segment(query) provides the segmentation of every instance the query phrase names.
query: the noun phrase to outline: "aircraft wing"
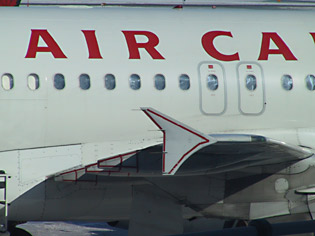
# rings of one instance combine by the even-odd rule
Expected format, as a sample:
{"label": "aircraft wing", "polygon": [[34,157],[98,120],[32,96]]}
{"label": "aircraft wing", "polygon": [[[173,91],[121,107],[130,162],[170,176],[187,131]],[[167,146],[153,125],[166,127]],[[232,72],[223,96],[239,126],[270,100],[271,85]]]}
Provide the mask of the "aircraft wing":
{"label": "aircraft wing", "polygon": [[[262,136],[250,135],[241,135],[228,134],[224,135],[211,135],[218,140],[214,145],[204,148],[197,153],[183,165],[182,171],[194,173],[198,169],[207,173],[219,173],[243,169],[250,167],[256,166],[269,165],[292,162],[300,160],[314,155],[311,151],[274,140]],[[202,163],[202,167],[200,164],[196,165],[196,163]]]}
{"label": "aircraft wing", "polygon": [[[230,170],[243,168],[255,165],[262,165],[273,164],[303,159],[313,155],[311,151],[261,136],[254,135],[234,134],[216,134],[206,135],[152,108],[142,108],[143,112],[148,116],[163,133],[164,138],[163,141],[163,174],[174,174],[182,164],[181,172],[189,173],[204,171],[211,172],[222,172]],[[171,165],[166,170],[164,166]]]}
{"label": "aircraft wing", "polygon": [[263,136],[246,134],[216,134],[206,135],[174,119],[151,108],[142,108],[142,110],[154,123],[163,133],[163,143],[147,148],[102,159],[96,163],[80,168],[67,171],[56,176],[56,180],[76,181],[82,176],[86,174],[117,176],[129,176],[148,177],[166,175],[175,175],[180,176],[212,174],[240,170],[250,167],[272,165],[283,163],[292,163],[304,159],[313,155],[313,151],[300,147],[290,145],[281,141],[273,140]]}

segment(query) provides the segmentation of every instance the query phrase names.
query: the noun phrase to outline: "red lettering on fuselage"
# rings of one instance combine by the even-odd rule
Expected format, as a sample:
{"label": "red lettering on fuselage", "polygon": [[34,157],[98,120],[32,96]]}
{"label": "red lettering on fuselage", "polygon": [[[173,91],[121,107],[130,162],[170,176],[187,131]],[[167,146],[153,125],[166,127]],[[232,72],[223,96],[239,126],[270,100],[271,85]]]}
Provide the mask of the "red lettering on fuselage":
{"label": "red lettering on fuselage", "polygon": [[[31,35],[27,53],[25,57],[26,58],[36,58],[37,53],[40,52],[47,52],[51,53],[54,57],[55,58],[67,58],[57,43],[49,33],[46,29],[32,29],[31,31]],[[38,46],[39,38],[41,37],[46,44],[47,45],[46,47],[42,47]]]}
{"label": "red lettering on fuselage", "polygon": [[202,36],[202,45],[205,51],[212,57],[218,60],[223,61],[236,61],[240,60],[238,53],[237,53],[230,55],[226,55],[221,53],[215,48],[214,43],[214,39],[219,36],[227,36],[233,38],[231,32],[221,31],[210,31],[212,32],[208,32]]}
{"label": "red lettering on fuselage", "polygon": [[[159,39],[157,35],[151,32],[147,31],[122,31],[125,37],[127,44],[129,52],[129,59],[140,59],[140,55],[139,50],[141,48],[145,49],[150,55],[153,59],[165,59],[157,50],[155,47],[159,44]],[[145,43],[138,43],[136,40],[136,35],[139,35],[147,37],[148,41]]]}
{"label": "red lettering on fuselage", "polygon": [[[285,59],[286,60],[297,60],[297,59],[293,54],[289,48],[277,33],[273,32],[263,32],[262,35],[262,41],[260,54],[258,60],[268,60],[269,55],[276,54],[282,55]],[[273,41],[278,48],[279,49],[270,49],[270,43],[271,39]]]}
{"label": "red lettering on fuselage", "polygon": [[[159,37],[155,34],[149,31],[132,31],[124,30],[122,32],[125,37],[126,42],[129,54],[129,59],[141,59],[140,53],[140,49],[144,49],[154,60],[160,59],[165,59],[156,48],[159,43]],[[51,53],[54,58],[67,58],[58,44],[47,29],[32,29],[27,52],[25,58],[36,58],[37,53]],[[297,59],[282,38],[275,32],[262,32],[262,37],[260,53],[258,60],[262,61],[269,59],[269,55],[282,55],[285,60],[290,61],[296,61]],[[233,36],[231,32],[227,31],[211,31],[203,34],[201,41],[203,48],[207,54],[217,60],[227,62],[240,60],[239,52],[236,51],[234,54],[223,54],[215,47],[214,40],[220,36],[228,37],[233,41]],[[84,35],[89,55],[88,59],[103,59],[100,50],[95,30],[81,30]],[[137,36],[142,36],[146,38],[146,42],[137,42]],[[40,38],[47,45],[43,46],[38,46]],[[310,32],[315,44],[315,33]],[[273,42],[276,48],[270,48],[271,41]]]}
{"label": "red lettering on fuselage", "polygon": [[310,36],[311,35],[314,42],[315,44],[315,33],[314,32],[310,32]]}
{"label": "red lettering on fuselage", "polygon": [[89,54],[89,59],[102,59],[101,53],[100,52],[99,47],[95,33],[95,30],[82,30],[83,33],[85,37],[88,48]]}

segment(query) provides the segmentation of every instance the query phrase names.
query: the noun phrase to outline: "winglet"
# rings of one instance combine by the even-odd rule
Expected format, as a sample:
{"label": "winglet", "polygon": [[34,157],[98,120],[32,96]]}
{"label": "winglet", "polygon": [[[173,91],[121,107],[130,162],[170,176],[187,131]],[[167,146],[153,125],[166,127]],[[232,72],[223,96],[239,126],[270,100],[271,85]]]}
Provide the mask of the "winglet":
{"label": "winglet", "polygon": [[164,175],[174,175],[181,165],[193,154],[199,150],[204,147],[212,144],[216,142],[216,140],[210,136],[204,134],[156,110],[152,108],[145,107],[141,109],[153,122],[163,133],[163,156],[162,171]]}

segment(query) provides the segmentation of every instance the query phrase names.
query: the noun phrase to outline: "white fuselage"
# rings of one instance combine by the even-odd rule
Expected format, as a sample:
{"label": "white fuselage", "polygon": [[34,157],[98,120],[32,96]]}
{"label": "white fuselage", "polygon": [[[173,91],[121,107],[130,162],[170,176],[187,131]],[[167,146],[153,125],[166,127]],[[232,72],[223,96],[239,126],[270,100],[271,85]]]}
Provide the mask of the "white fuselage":
{"label": "white fuselage", "polygon": [[[9,176],[7,198],[11,206],[9,220],[117,220],[130,218],[133,187],[147,182],[145,178],[120,178],[101,176],[100,184],[57,182],[56,176],[61,173],[74,173],[77,182],[79,170],[85,170],[86,166],[107,158],[128,153],[162,143],[162,134],[148,117],[141,111],[140,107],[151,107],[205,134],[227,133],[260,135],[293,145],[315,149],[315,90],[308,90],[306,77],[315,74],[315,18],[314,9],[269,9],[190,7],[175,9],[168,7],[105,7],[95,8],[0,8],[0,168]],[[314,158],[310,158],[289,169],[292,162],[274,167],[257,166],[261,175],[251,188],[251,172],[246,173],[248,189],[240,183],[234,196],[234,185],[228,181],[244,177],[237,173],[232,177],[222,173],[222,180],[202,175],[190,177],[177,178],[159,176],[152,181],[170,191],[172,196],[179,194],[179,199],[185,198],[189,202],[202,205],[204,215],[234,218],[253,219],[296,213],[294,206],[296,199],[286,193],[307,186],[313,186]],[[243,201],[247,205],[242,215],[239,210],[228,212],[219,210],[223,203],[244,207],[238,203]],[[105,77],[108,73],[114,75],[116,86],[111,91],[105,87]],[[137,73],[141,81],[141,87],[135,90],[130,87],[130,76]],[[55,89],[55,74],[62,74],[65,79],[65,89]],[[84,73],[90,77],[90,88],[84,90],[80,88],[80,77]],[[155,77],[159,74],[165,77],[165,88],[159,91],[155,86]],[[215,90],[209,89],[207,83],[209,75],[217,77],[219,87]],[[180,75],[189,76],[190,88],[184,91],[180,86]],[[248,76],[256,78],[256,89],[251,91],[245,86]],[[291,91],[283,88],[283,75],[293,80]],[[288,178],[288,188],[277,192],[274,183],[281,185],[283,178]],[[285,210],[274,213],[274,205],[282,201]],[[32,82],[35,74],[39,79],[39,88]],[[259,203],[270,204],[267,212]],[[197,215],[189,211],[185,217],[189,218]],[[307,206],[304,197],[298,200]]]}
{"label": "white fuselage", "polygon": [[[299,142],[296,136],[298,129],[313,128],[313,99],[315,93],[306,89],[305,76],[314,73],[315,47],[314,42],[310,34],[315,28],[313,10],[275,10],[187,8],[182,10],[163,8],[117,8],[109,7],[97,9],[50,9],[43,11],[39,8],[3,9],[1,13],[1,74],[10,73],[14,76],[14,89],[0,92],[1,120],[1,150],[5,150],[79,143],[109,142],[123,140],[150,145],[156,142],[152,140],[161,134],[147,131],[155,128],[150,122],[138,109],[143,106],[151,106],[178,119],[205,133],[234,132],[263,133],[276,138],[296,144],[311,145]],[[159,39],[159,44],[155,47],[165,59],[153,59],[145,49],[139,48],[140,59],[129,59],[129,50],[122,30],[139,30],[153,32]],[[31,31],[35,29],[47,29],[67,58],[56,58],[49,52],[37,52],[36,58],[25,58],[29,47]],[[245,78],[239,78],[239,65],[255,64],[260,68],[264,83],[263,91],[251,105],[251,95],[245,94],[244,106],[239,100],[245,84]],[[208,97],[202,97],[200,93],[206,86],[206,74],[200,70],[202,64],[212,64],[219,65],[222,71],[215,71],[225,77],[225,92],[211,102],[207,102]],[[297,60],[286,60],[283,55],[270,54],[267,60],[257,60],[260,54],[262,41],[262,32],[275,32],[280,36]],[[231,32],[233,37],[220,36],[213,40],[216,48],[221,54],[232,55],[238,52],[239,60],[227,62],[215,59],[206,52],[201,42],[202,36],[209,31],[220,31]],[[98,43],[102,59],[89,59],[87,44],[81,30],[94,30]],[[32,73],[37,73],[40,79],[40,88],[33,92],[27,87],[27,76]],[[60,91],[56,90],[53,85],[53,78],[56,73],[61,73],[65,76],[66,88]],[[104,77],[108,72],[116,76],[116,88],[109,92],[104,86]],[[91,77],[91,88],[85,91],[80,89],[78,78],[83,72]],[[141,77],[141,88],[135,92],[129,86],[129,76],[135,73]],[[285,73],[293,77],[293,90],[285,91],[281,86],[281,78]],[[163,74],[166,79],[166,88],[160,91],[155,88],[153,79],[156,74]],[[179,77],[182,73],[190,76],[190,89],[185,91],[179,89]],[[248,114],[241,112],[248,106],[256,106],[255,102],[259,108]],[[147,41],[145,37],[137,37],[138,42]],[[47,46],[40,38],[38,46]],[[203,101],[203,107],[210,115],[205,114],[200,107]],[[270,49],[275,48],[271,39]]]}
{"label": "white fuselage", "polygon": [[[148,131],[156,128],[138,109],[144,106],[153,107],[205,133],[215,133],[228,132],[262,134],[295,144],[314,147],[313,142],[303,142],[307,135],[313,136],[314,122],[313,100],[315,93],[306,88],[305,76],[314,73],[315,45],[310,33],[315,30],[314,15],[313,10],[277,10],[185,8],[181,10],[166,8],[123,8],[106,7],[97,9],[45,9],[37,8],[1,9],[1,17],[0,74],[11,73],[14,78],[14,88],[9,91],[0,91],[0,133],[1,141],[0,150],[6,150],[83,143],[126,141],[131,146],[124,149],[132,149],[137,146],[148,146],[160,141],[161,133]],[[143,48],[139,49],[141,59],[129,59],[129,50],[123,31],[150,31],[159,38],[159,43],[155,48],[165,59],[155,59]],[[25,58],[30,44],[31,30],[46,29],[53,38],[67,58],[55,58],[51,52],[37,52],[36,58]],[[262,46],[262,32],[276,32],[294,55],[297,60],[287,60],[283,55],[270,54],[267,60],[258,60]],[[202,36],[211,31],[219,31],[230,32],[232,36],[219,36],[214,39],[214,46],[221,54],[228,55],[238,54],[238,59],[229,62],[218,60],[208,54],[202,44]],[[242,71],[241,66],[252,65],[262,79],[257,88],[258,94],[252,94],[245,90],[245,75],[253,72]],[[81,30],[94,30],[102,59],[89,59],[88,46]],[[205,90],[207,73],[216,73],[223,78],[225,89],[220,95]],[[27,85],[27,76],[35,72],[40,78],[40,88],[32,92]],[[60,91],[54,88],[53,78],[56,73],[61,73],[65,76],[66,86]],[[116,76],[116,89],[109,91],[104,86],[104,76],[109,73]],[[87,90],[81,90],[79,86],[79,77],[83,72],[91,77],[91,87]],[[166,89],[159,91],[154,86],[154,78],[155,74],[164,74],[166,81]],[[129,86],[129,78],[131,74],[138,74],[141,79],[141,89],[134,91]],[[288,92],[281,87],[281,77],[286,74],[293,78],[293,89]],[[179,77],[182,73],[190,76],[190,89],[185,91],[179,89]],[[204,65],[215,65],[214,72],[201,71]],[[146,36],[135,36],[137,42],[148,42]],[[278,49],[271,39],[269,49]],[[40,37],[38,47],[47,46]]]}

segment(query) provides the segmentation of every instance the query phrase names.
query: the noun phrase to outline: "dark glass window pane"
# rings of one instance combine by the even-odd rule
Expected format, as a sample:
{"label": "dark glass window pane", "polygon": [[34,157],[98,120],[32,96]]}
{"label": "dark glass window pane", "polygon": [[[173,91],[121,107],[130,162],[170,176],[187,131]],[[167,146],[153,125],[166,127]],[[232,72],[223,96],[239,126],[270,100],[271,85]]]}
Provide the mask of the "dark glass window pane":
{"label": "dark glass window pane", "polygon": [[130,88],[134,89],[132,90],[137,90],[141,87],[141,83],[140,76],[136,74],[132,74],[129,79]]}
{"label": "dark glass window pane", "polygon": [[54,87],[59,90],[61,90],[65,88],[65,80],[64,75],[60,74],[56,74],[54,77]]}
{"label": "dark glass window pane", "polygon": [[86,90],[90,88],[90,79],[89,75],[85,74],[81,74],[79,78],[80,86],[81,89]]}
{"label": "dark glass window pane", "polygon": [[164,90],[165,88],[165,79],[164,75],[160,74],[156,74],[158,75],[155,75],[154,81],[155,87],[157,90]]}
{"label": "dark glass window pane", "polygon": [[183,90],[188,90],[190,87],[190,79],[188,75],[184,74],[182,74],[179,78],[179,87]]}
{"label": "dark glass window pane", "polygon": [[111,74],[107,74],[105,77],[105,85],[106,89],[111,90],[115,89],[116,85],[115,76]]}

